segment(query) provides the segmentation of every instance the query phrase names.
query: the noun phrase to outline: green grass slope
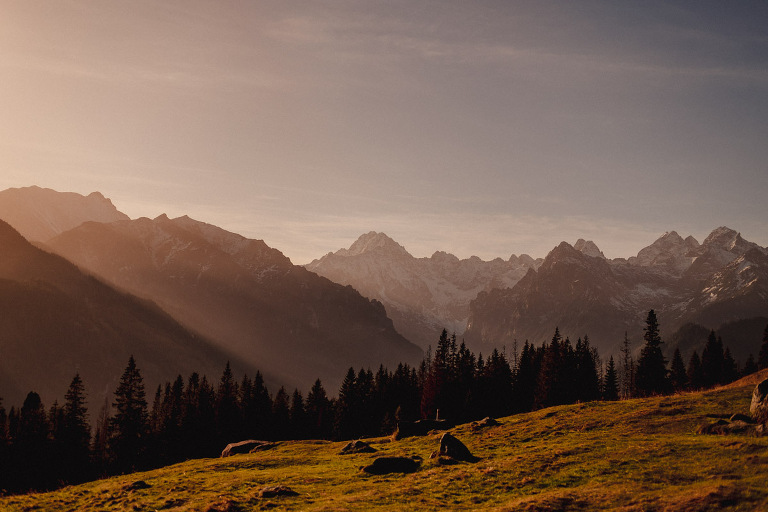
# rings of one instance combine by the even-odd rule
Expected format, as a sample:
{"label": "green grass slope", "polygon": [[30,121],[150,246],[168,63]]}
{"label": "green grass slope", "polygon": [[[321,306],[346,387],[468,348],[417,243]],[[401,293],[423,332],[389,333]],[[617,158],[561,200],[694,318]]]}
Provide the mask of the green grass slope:
{"label": "green grass slope", "polygon": [[[699,426],[716,421],[714,416],[747,413],[753,386],[609,403],[599,402],[556,407],[501,419],[501,425],[473,432],[468,424],[451,430],[481,461],[443,467],[428,456],[438,448],[440,433],[393,442],[386,438],[370,440],[380,452],[373,454],[337,455],[344,443],[286,442],[268,451],[222,459],[194,460],[153,471],[122,476],[46,493],[0,498],[0,510],[76,510],[80,511],[123,510],[217,511],[278,510],[340,511],[355,510],[497,510],[501,511],[608,510],[645,511],[768,510],[768,437],[696,434]],[[416,473],[369,476],[359,469],[380,455],[420,455],[425,461]],[[257,497],[262,486],[286,484],[300,495],[267,499]],[[151,487],[131,491],[127,486],[141,479]]]}

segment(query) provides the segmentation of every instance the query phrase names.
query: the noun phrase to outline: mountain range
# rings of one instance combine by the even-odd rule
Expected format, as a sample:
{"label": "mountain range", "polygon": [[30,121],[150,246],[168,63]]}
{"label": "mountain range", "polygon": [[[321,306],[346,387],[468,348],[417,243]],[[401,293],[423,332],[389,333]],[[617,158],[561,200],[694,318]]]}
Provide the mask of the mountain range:
{"label": "mountain range", "polygon": [[261,370],[272,390],[281,385],[305,390],[319,377],[331,395],[336,392],[348,368],[420,362],[426,347],[434,346],[443,328],[458,333],[473,351],[488,354],[492,349],[548,340],[556,328],[573,339],[587,335],[602,354],[617,354],[626,332],[634,349],[642,345],[642,327],[649,308],[657,311],[669,356],[676,346],[689,353],[703,344],[708,329],[717,329],[738,360],[756,353],[768,318],[768,251],[725,226],[714,230],[702,243],[670,231],[631,258],[607,259],[594,242],[579,239],[573,246],[563,241],[543,259],[523,254],[486,261],[476,257],[461,259],[440,250],[428,258],[416,258],[384,233],[365,233],[347,249],[340,249],[302,267],[262,241],[247,238],[185,216],[130,219],[97,191],[87,196],[33,187],[0,191],[0,245],[0,351],[0,395],[9,403],[18,403],[22,394],[34,388],[48,401],[60,397],[75,371],[79,370],[96,400],[109,396],[128,358],[133,353],[151,385],[197,370],[215,381],[228,360],[238,372]]}
{"label": "mountain range", "polygon": [[[382,233],[369,233],[360,237],[349,249],[342,249],[310,263],[307,268],[338,282],[350,285],[384,304],[399,330],[424,347],[435,344],[436,334],[443,327],[456,331],[474,351],[487,353],[495,347],[521,345],[526,339],[537,344],[550,339],[556,327],[573,339],[587,335],[603,354],[617,354],[626,334],[635,349],[642,344],[643,324],[648,311],[654,308],[670,341],[666,346],[669,353],[680,343],[689,353],[703,343],[698,336],[696,343],[674,333],[690,323],[708,330],[730,325],[726,332],[741,334],[732,351],[743,361],[750,352],[756,355],[768,311],[768,251],[725,226],[714,230],[701,244],[691,236],[684,238],[672,230],[632,257],[608,260],[593,242],[580,239],[573,246],[563,241],[542,260],[525,255],[485,262],[475,257],[463,260],[441,252],[429,258],[415,259],[401,246]],[[745,330],[736,326],[744,321]]]}
{"label": "mountain range", "polygon": [[[339,285],[291,263],[289,259],[260,240],[252,240],[186,217],[130,220],[99,194],[80,196],[33,187],[0,193],[0,202],[12,197],[11,205],[0,205],[0,211],[14,210],[13,223],[38,245],[34,247],[16,233],[17,241],[39,256],[39,276],[20,265],[26,258],[14,260],[10,245],[0,245],[0,262],[7,270],[2,276],[12,282],[35,283],[35,293],[22,302],[15,290],[8,291],[3,302],[26,304],[27,313],[6,316],[0,347],[6,364],[0,368],[0,395],[10,403],[19,403],[18,394],[36,389],[46,401],[61,397],[79,364],[98,366],[96,361],[106,362],[104,352],[114,353],[120,364],[101,364],[102,375],[86,374],[82,377],[91,391],[103,395],[102,388],[113,390],[107,383],[117,382],[131,352],[141,368],[162,368],[162,376],[148,370],[148,384],[197,371],[216,381],[230,359],[236,372],[260,370],[273,391],[281,385],[307,390],[319,377],[330,394],[335,394],[348,368],[420,362],[423,352],[396,332],[381,303],[365,298],[350,287]],[[189,357],[189,364],[170,364],[170,360],[186,358],[169,345],[154,341],[158,337],[168,337],[159,326],[157,333],[147,326],[153,315],[159,315],[189,340],[198,340],[205,357]],[[70,280],[52,283],[40,276],[61,274],[46,268],[65,265],[101,291],[125,298],[127,305],[88,296]],[[34,312],[33,304],[53,302],[52,308]],[[58,290],[57,303],[43,294],[52,288]],[[122,321],[119,327],[101,327],[107,321]],[[70,309],[81,302],[88,315]],[[31,329],[51,334],[47,336],[27,333]],[[101,328],[101,338],[88,337]],[[16,368],[11,361],[30,362]],[[153,347],[157,353],[144,351],[141,347]],[[50,371],[51,364],[62,370]]]}

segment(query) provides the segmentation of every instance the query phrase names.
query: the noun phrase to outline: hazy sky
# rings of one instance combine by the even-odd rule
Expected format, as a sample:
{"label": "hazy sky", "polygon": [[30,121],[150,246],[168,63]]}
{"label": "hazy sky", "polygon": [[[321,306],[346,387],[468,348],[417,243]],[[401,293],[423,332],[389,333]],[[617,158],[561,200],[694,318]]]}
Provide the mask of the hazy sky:
{"label": "hazy sky", "polygon": [[487,259],[524,253],[542,257],[562,240],[593,239],[608,257],[630,256],[669,229],[702,239],[714,228],[725,224],[765,247],[768,239],[768,2],[425,1],[71,1],[0,0],[0,189],[34,184],[63,191],[102,192],[129,216],[187,215],[269,243],[300,264],[352,243],[362,232],[384,231],[419,257],[440,250]]}

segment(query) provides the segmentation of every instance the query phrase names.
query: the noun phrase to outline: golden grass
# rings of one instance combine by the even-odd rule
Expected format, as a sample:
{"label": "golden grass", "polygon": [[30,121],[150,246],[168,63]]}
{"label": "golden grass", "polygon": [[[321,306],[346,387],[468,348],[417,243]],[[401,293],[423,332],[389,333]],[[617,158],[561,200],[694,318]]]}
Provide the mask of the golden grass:
{"label": "golden grass", "polygon": [[[474,432],[465,424],[451,430],[481,461],[443,467],[428,457],[439,445],[439,433],[392,442],[387,437],[369,440],[380,452],[373,454],[337,455],[344,443],[288,442],[268,451],[222,459],[193,460],[153,471],[111,478],[47,493],[0,498],[0,510],[20,511],[43,510],[99,511],[103,510],[236,511],[265,510],[351,511],[358,510],[488,510],[509,511],[602,510],[648,511],[768,510],[768,438],[742,435],[719,436],[695,434],[700,424],[715,421],[707,415],[747,413],[752,389],[748,386],[665,397],[561,406],[501,419],[501,425]],[[425,460],[417,473],[370,476],[359,470],[380,455],[419,455]],[[300,494],[296,497],[259,499],[259,488],[277,484],[287,485]],[[129,484],[143,479],[151,488],[126,491]]]}

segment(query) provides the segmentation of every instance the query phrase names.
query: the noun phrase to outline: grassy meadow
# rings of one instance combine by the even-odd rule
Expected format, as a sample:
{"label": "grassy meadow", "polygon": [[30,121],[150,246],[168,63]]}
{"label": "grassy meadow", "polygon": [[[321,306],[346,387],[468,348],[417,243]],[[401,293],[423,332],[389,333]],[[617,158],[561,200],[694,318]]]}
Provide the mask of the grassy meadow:
{"label": "grassy meadow", "polygon": [[[556,407],[499,419],[501,425],[474,431],[466,424],[449,430],[482,460],[476,463],[440,465],[429,455],[438,448],[441,432],[394,442],[385,437],[368,440],[379,452],[371,454],[337,455],[345,443],[310,441],[284,442],[272,450],[222,459],[193,460],[152,471],[120,476],[50,492],[0,498],[0,511],[91,511],[122,510],[213,511],[288,510],[328,511],[377,510],[497,510],[502,511],[611,510],[644,511],[768,510],[768,437],[697,434],[698,427],[734,413],[748,413],[753,382],[707,392],[613,402],[595,402]],[[424,462],[416,473],[370,476],[359,469],[381,455],[421,456]],[[284,484],[300,494],[292,497],[259,498],[261,487]],[[130,484],[142,480],[150,487],[130,490]]]}

